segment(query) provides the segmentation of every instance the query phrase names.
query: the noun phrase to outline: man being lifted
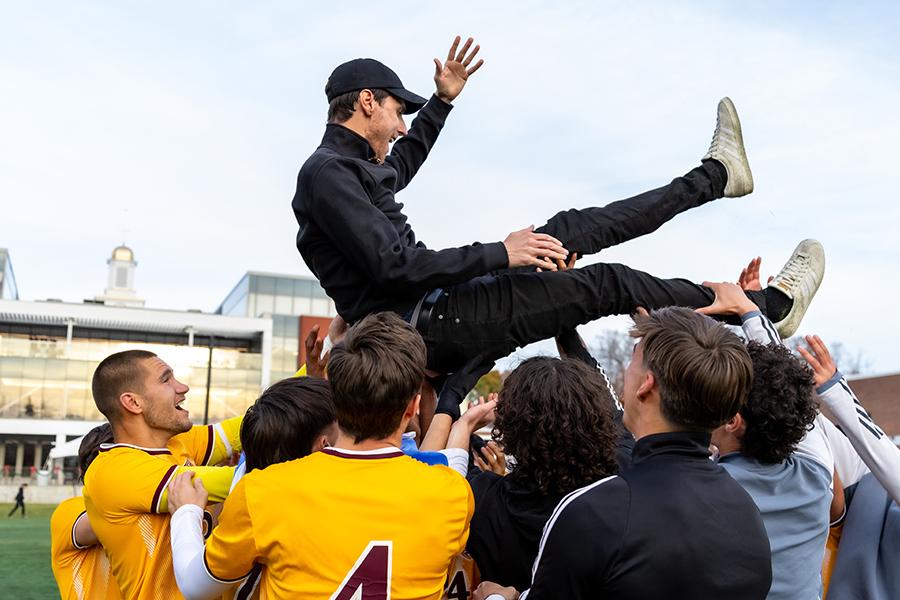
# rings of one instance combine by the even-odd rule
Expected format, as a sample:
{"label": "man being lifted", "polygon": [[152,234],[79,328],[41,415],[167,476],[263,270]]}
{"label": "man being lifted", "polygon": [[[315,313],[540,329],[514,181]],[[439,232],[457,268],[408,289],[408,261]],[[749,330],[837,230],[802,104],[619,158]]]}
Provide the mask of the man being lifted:
{"label": "man being lifted", "polygon": [[[470,245],[434,251],[418,241],[394,195],[406,187],[426,159],[455,101],[471,75],[482,66],[471,37],[461,46],[457,36],[443,64],[435,58],[435,94],[427,100],[405,89],[395,72],[374,59],[356,59],[338,66],[327,81],[328,121],[322,143],[300,170],[293,208],[299,226],[297,246],[305,262],[334,301],[339,314],[351,325],[374,311],[395,311],[419,330],[427,343],[429,368],[443,373],[490,363],[522,345],[555,336],[562,331],[607,315],[632,313],[638,305],[651,309],[672,305],[699,307],[713,303],[713,291],[681,279],[663,280],[618,264],[595,264],[559,273],[554,263],[575,252],[581,257],[651,232],[681,212],[722,196],[736,197],[751,193],[753,184],[736,109],[727,97],[719,103],[717,124],[710,148],[699,166],[665,186],[604,207],[560,212],[539,229],[528,228],[513,232],[502,242]],[[797,327],[822,277],[825,257],[795,252],[780,275],[763,291],[749,293],[786,337]],[[418,115],[408,131],[402,116],[418,111]]]}

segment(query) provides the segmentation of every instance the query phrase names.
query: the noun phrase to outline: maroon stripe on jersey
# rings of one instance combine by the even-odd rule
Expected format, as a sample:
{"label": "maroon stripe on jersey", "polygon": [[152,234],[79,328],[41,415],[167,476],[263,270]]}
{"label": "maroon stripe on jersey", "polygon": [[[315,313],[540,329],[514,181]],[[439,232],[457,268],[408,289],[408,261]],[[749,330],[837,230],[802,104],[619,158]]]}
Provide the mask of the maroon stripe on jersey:
{"label": "maroon stripe on jersey", "polygon": [[177,467],[176,465],[172,465],[166,472],[164,476],[158,485],[152,499],[151,508],[151,512],[159,512],[159,501],[164,490],[167,484]]}
{"label": "maroon stripe on jersey", "polygon": [[201,465],[207,465],[212,456],[214,445],[214,434],[213,425],[207,425],[208,432],[208,436],[207,449]]}
{"label": "maroon stripe on jersey", "polygon": [[334,456],[343,458],[369,460],[374,459],[394,458],[404,456],[403,452],[399,450],[389,452],[373,454],[358,454],[342,452],[338,449],[334,448],[324,448],[321,452]]}
{"label": "maroon stripe on jersey", "polygon": [[261,579],[262,567],[260,564],[255,564],[250,574],[244,582],[238,585],[236,589],[235,600],[249,600],[257,588]]}
{"label": "maroon stripe on jersey", "polygon": [[167,449],[148,449],[126,444],[109,444],[111,445],[102,444],[97,452],[104,452],[119,448],[129,448],[141,451],[151,455],[172,455],[171,451]]}

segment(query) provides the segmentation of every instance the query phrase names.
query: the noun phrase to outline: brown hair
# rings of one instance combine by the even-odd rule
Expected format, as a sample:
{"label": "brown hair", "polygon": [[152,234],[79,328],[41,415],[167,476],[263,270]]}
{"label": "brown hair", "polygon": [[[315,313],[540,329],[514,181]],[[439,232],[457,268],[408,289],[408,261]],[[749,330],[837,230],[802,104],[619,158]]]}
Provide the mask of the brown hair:
{"label": "brown hair", "polygon": [[547,357],[535,357],[522,362],[505,380],[497,405],[493,436],[516,461],[509,477],[542,497],[564,494],[616,472],[615,454],[619,433],[612,415],[613,399],[604,379],[598,371],[576,360]]}
{"label": "brown hair", "polygon": [[654,311],[647,316],[636,316],[630,335],[641,340],[643,355],[643,366],[653,373],[659,386],[662,414],[672,424],[690,430],[711,431],[733,417],[746,402],[752,381],[752,364],[747,350],[740,338],[720,324],[687,308],[669,307]]}
{"label": "brown hair", "polygon": [[339,427],[346,433],[352,435],[357,443],[365,439],[379,439],[388,436],[398,428],[407,405],[419,391],[424,377],[426,361],[426,347],[418,332],[394,313],[383,312],[370,315],[349,329],[344,339],[333,347],[329,361],[328,370]]}
{"label": "brown hair", "polygon": [[156,357],[154,353],[143,350],[128,350],[111,355],[100,362],[93,375],[92,384],[92,394],[98,410],[111,422],[115,422],[119,415],[119,398],[121,394],[130,391],[141,391],[143,387],[143,380],[145,372],[141,364],[144,360]]}
{"label": "brown hair", "polygon": [[[328,111],[327,122],[340,124],[350,119],[355,111],[361,90],[356,90],[339,95],[330,101]],[[382,89],[371,89],[375,100],[381,105],[390,94]]]}

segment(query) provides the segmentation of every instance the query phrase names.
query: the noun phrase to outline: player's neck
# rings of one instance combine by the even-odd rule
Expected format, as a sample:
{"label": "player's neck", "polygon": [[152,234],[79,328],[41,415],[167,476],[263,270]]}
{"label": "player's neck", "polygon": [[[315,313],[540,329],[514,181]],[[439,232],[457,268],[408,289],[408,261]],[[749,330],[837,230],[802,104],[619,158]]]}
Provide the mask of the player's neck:
{"label": "player's neck", "polygon": [[166,448],[172,436],[169,432],[159,430],[148,427],[143,421],[138,422],[132,422],[118,423],[113,426],[113,434],[114,442],[118,444],[127,444],[144,448]]}
{"label": "player's neck", "polygon": [[334,446],[341,449],[359,451],[365,451],[393,447],[400,448],[402,440],[402,431],[396,432],[389,437],[378,439],[366,439],[359,442],[355,441],[353,436],[346,433],[339,429],[337,439]]}

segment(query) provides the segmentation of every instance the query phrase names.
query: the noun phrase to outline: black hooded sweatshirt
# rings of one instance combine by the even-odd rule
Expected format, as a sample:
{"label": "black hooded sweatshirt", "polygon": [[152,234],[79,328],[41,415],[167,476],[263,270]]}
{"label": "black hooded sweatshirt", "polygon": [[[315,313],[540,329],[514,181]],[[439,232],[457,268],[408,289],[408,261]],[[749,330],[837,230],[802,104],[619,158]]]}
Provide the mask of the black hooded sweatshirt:
{"label": "black hooded sweatshirt", "polygon": [[530,586],[532,568],[544,526],[558,503],[567,494],[563,493],[547,496],[542,496],[506,477],[502,477],[490,472],[476,471],[468,478],[474,494],[476,509],[472,520],[467,550],[478,566],[482,579],[523,590]]}

